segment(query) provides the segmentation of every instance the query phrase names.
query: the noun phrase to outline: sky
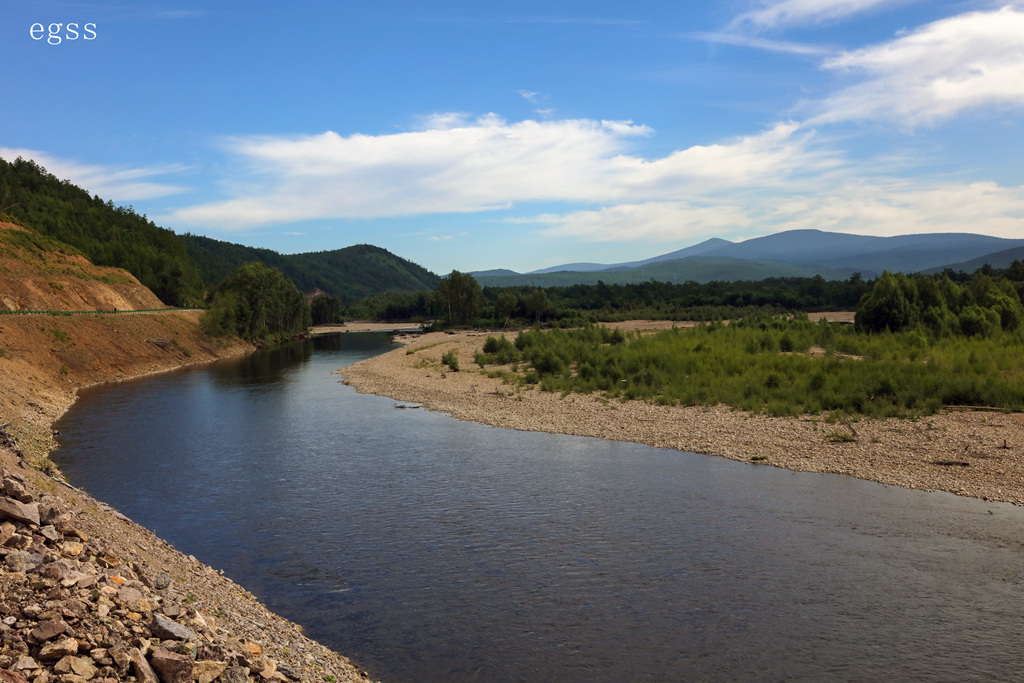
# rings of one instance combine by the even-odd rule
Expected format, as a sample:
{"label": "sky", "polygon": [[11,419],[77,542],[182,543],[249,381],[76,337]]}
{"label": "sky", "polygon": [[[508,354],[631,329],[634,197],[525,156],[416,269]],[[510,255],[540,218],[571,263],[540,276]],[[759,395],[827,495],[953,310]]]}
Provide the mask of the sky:
{"label": "sky", "polygon": [[146,0],[0,0],[0,158],[31,158],[55,174],[171,229],[294,254],[371,243],[440,273],[505,268],[525,272],[569,262],[615,263],[652,257],[715,237],[734,241],[804,227],[867,235],[966,232],[1024,238],[1024,1],[918,0],[492,1]]}

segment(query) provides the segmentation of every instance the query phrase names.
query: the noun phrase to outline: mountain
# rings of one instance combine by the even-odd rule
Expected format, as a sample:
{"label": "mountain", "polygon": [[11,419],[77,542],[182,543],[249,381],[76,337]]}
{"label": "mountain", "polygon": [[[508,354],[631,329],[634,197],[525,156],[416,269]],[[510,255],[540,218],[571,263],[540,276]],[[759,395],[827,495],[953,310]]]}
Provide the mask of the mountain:
{"label": "mountain", "polygon": [[383,249],[369,245],[358,245],[339,250],[292,255],[191,235],[182,236],[151,222],[146,216],[135,213],[131,207],[119,207],[53,175],[33,161],[19,158],[11,164],[0,158],[0,205],[14,221],[47,237],[72,246],[94,264],[126,269],[166,304],[176,306],[201,304],[204,291],[216,286],[242,263],[258,260],[278,269],[306,293],[319,289],[346,300],[389,291],[418,291],[434,289],[439,281],[438,276]]}
{"label": "mountain", "polygon": [[493,276],[510,276],[521,275],[518,272],[507,269],[490,269],[492,270],[478,271],[474,271],[467,273],[475,278]]}
{"label": "mountain", "polygon": [[416,264],[373,245],[357,245],[337,250],[286,255],[268,249],[254,248],[201,236],[187,234],[183,237],[188,247],[188,252],[198,266],[205,282],[216,284],[244,262],[260,261],[279,270],[305,292],[322,291],[346,301],[387,291],[421,291],[434,289],[440,281],[439,277]]}
{"label": "mountain", "polygon": [[725,257],[693,256],[687,258],[655,262],[638,267],[613,270],[582,272],[562,271],[550,273],[531,273],[516,275],[477,277],[481,286],[534,286],[541,287],[564,286],[575,284],[596,284],[600,281],[606,284],[625,284],[646,282],[651,280],[676,283],[691,281],[702,283],[713,281],[761,280],[772,277],[811,277],[820,274],[827,279],[847,279],[854,271],[838,270],[825,270],[812,266],[771,261],[738,259]]}
{"label": "mountain", "polygon": [[940,267],[932,268],[924,272],[929,274],[942,272],[947,268],[956,272],[961,271],[972,273],[986,264],[997,269],[1004,269],[1009,267],[1014,260],[1024,261],[1024,247],[1016,247],[1011,249],[996,252],[966,261],[950,264]]}
{"label": "mountain", "polygon": [[[671,281],[750,280],[768,277],[807,276],[819,274],[828,279],[844,279],[856,271],[873,278],[885,270],[908,273],[942,268],[951,263],[980,258],[1024,246],[1024,239],[1013,240],[965,233],[912,235],[881,237],[835,233],[809,229],[787,231],[736,243],[714,238],[689,247],[639,261],[603,265],[583,263],[567,264],[522,275],[480,279],[482,284],[496,285],[500,283],[543,286],[546,281],[561,285],[598,282],[642,282],[653,278]],[[665,264],[674,264],[664,269],[659,267]]]}
{"label": "mountain", "polygon": [[[586,272],[622,270],[644,266],[651,263],[683,259],[692,256],[698,256],[733,243],[719,238],[711,238],[698,244],[645,260],[615,264],[579,263],[564,264],[533,271],[529,274],[540,274],[567,271]],[[515,272],[510,271],[507,275]]]}

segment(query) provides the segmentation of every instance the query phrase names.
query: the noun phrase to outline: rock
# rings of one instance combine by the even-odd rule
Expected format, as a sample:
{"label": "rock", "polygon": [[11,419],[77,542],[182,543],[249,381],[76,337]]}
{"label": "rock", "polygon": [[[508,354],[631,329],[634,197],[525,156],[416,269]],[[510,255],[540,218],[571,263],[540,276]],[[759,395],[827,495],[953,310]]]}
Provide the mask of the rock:
{"label": "rock", "polygon": [[133,648],[130,654],[131,662],[136,679],[141,683],[160,683],[159,679],[147,660],[137,648]]}
{"label": "rock", "polygon": [[249,669],[244,667],[234,666],[226,669],[221,675],[220,681],[223,683],[248,683],[249,679]]}
{"label": "rock", "polygon": [[17,500],[6,497],[0,497],[0,518],[11,519],[32,525],[39,526],[40,522],[39,507],[37,503],[23,503]]}
{"label": "rock", "polygon": [[302,676],[291,667],[284,663],[278,663],[277,667],[277,671],[293,681],[300,681]]}
{"label": "rock", "polygon": [[187,627],[171,620],[159,614],[154,614],[150,627],[154,636],[162,639],[183,640],[193,641],[198,639],[197,634]]}
{"label": "rock", "polygon": [[73,656],[67,656],[63,658],[54,666],[53,671],[60,674],[74,674],[80,676],[86,680],[93,678],[96,674],[98,669],[90,658]]}
{"label": "rock", "polygon": [[194,665],[190,657],[172,652],[162,647],[155,650],[150,657],[150,663],[163,683],[192,683]]}
{"label": "rock", "polygon": [[27,679],[20,674],[12,671],[0,669],[0,683],[28,683]]}
{"label": "rock", "polygon": [[4,521],[0,526],[0,545],[4,545],[10,538],[14,536],[17,530],[14,524],[8,521]]}
{"label": "rock", "polygon": [[109,650],[109,655],[119,673],[123,675],[127,670],[132,661],[131,655],[127,648],[123,646],[117,646]]}
{"label": "rock", "polygon": [[116,596],[118,600],[127,605],[142,601],[144,598],[143,594],[137,588],[127,585],[123,585],[117,592]]}
{"label": "rock", "polygon": [[27,656],[23,656],[14,664],[13,668],[19,671],[32,671],[40,668],[39,664],[31,657]]}
{"label": "rock", "polygon": [[16,572],[25,572],[34,567],[33,557],[29,553],[22,550],[18,550],[8,553],[5,559],[5,563],[10,570]]}
{"label": "rock", "polygon": [[24,483],[11,478],[5,478],[0,486],[0,492],[4,495],[17,500],[23,503],[32,503],[34,498],[26,489]]}
{"label": "rock", "polygon": [[77,654],[79,644],[78,641],[72,638],[62,638],[60,641],[46,643],[39,651],[38,658],[43,661],[56,660],[60,659],[64,657]]}
{"label": "rock", "polygon": [[53,525],[47,525],[40,528],[39,533],[48,541],[55,543],[62,539],[61,535]]}
{"label": "rock", "polygon": [[65,633],[65,624],[62,620],[53,619],[42,623],[35,629],[30,634],[36,641],[40,643],[51,640],[57,636]]}
{"label": "rock", "polygon": [[211,683],[224,672],[228,665],[224,662],[218,661],[203,660],[195,663],[193,675],[197,683]]}

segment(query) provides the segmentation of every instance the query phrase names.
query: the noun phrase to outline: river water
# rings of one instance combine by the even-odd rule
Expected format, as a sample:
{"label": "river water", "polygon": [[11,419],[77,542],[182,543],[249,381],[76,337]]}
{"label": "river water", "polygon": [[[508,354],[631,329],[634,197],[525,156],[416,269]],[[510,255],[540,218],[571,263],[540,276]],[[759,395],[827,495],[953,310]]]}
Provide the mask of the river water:
{"label": "river water", "polygon": [[245,358],[88,390],[59,424],[62,445],[54,458],[71,481],[247,587],[276,611],[304,625],[307,634],[348,655],[383,681],[1006,680],[1024,678],[1024,510],[1008,505],[887,487],[846,477],[801,473],[635,444],[492,428],[417,409],[397,409],[395,400],[358,394],[331,371],[391,348],[386,335],[352,334],[321,338]]}

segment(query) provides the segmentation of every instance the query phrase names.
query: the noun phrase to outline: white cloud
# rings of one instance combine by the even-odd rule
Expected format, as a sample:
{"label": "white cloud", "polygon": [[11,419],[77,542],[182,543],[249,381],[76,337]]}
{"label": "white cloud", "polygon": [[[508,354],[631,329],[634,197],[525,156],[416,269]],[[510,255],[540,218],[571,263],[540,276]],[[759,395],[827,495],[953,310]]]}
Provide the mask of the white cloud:
{"label": "white cloud", "polygon": [[734,33],[722,33],[711,32],[689,34],[690,37],[707,42],[759,49],[767,51],[801,55],[820,56],[833,55],[838,51],[834,48],[816,45],[769,39]]}
{"label": "white cloud", "polygon": [[1024,11],[1008,5],[996,11],[969,13],[931,23],[887,43],[850,52],[827,60],[824,65],[828,69],[867,74],[865,81],[841,90],[817,105],[819,112],[808,121],[811,125],[856,120],[889,120],[907,127],[936,122],[975,107],[1024,106]]}
{"label": "white cloud", "polygon": [[795,25],[804,25],[833,21],[877,7],[889,7],[908,0],[770,0],[756,3],[756,8],[740,15],[731,22],[731,26],[735,28],[750,26],[759,30]]}
{"label": "white cloud", "polygon": [[765,214],[772,231],[813,228],[830,231],[882,236],[917,234],[966,232],[1017,239],[1024,235],[1024,186],[1004,187],[988,181],[965,184],[916,181],[893,180],[886,182],[846,182],[834,187],[831,192],[812,194],[780,201]]}
{"label": "white cloud", "polygon": [[754,186],[777,186],[786,176],[825,172],[839,162],[829,154],[809,148],[810,134],[798,133],[796,124],[782,123],[760,134],[721,144],[696,146],[651,160],[627,154],[631,139],[652,134],[651,128],[628,121],[563,120],[507,122],[491,114],[469,122],[458,116],[440,115],[432,118],[433,128],[389,135],[353,135],[344,137],[332,132],[295,138],[241,138],[228,141],[228,148],[251,172],[244,186],[234,188],[234,198],[181,209],[164,219],[174,227],[207,226],[234,228],[318,218],[374,217],[484,211],[524,202],[588,202],[685,201],[697,194]]}
{"label": "white cloud", "polygon": [[0,157],[11,163],[19,157],[34,161],[60,180],[68,180],[92,194],[120,203],[158,198],[184,192],[186,188],[166,184],[142,181],[145,178],[184,171],[184,166],[166,166],[143,168],[119,168],[96,165],[88,165],[52,156],[47,153],[35,150],[10,148],[0,148]]}
{"label": "white cloud", "polygon": [[769,193],[737,200],[700,204],[681,202],[652,202],[609,206],[596,210],[549,214],[510,222],[546,225],[539,232],[545,236],[573,238],[591,242],[642,240],[680,243],[693,242],[717,235],[733,238],[743,234],[768,234],[786,230],[809,229],[877,236],[969,232],[1016,239],[1024,234],[1024,187],[1001,187],[989,181],[969,184],[913,182],[901,180],[880,180],[872,182],[839,181],[816,186],[805,192],[781,196]]}
{"label": "white cloud", "polygon": [[661,202],[653,201],[640,204],[623,204],[595,210],[576,211],[565,214],[544,214],[532,218],[511,220],[516,223],[539,223],[549,225],[539,232],[546,236],[575,238],[593,242],[643,240],[649,241],[678,242],[690,237],[729,233],[749,228],[753,221],[740,207],[727,204],[702,206],[681,202]]}

